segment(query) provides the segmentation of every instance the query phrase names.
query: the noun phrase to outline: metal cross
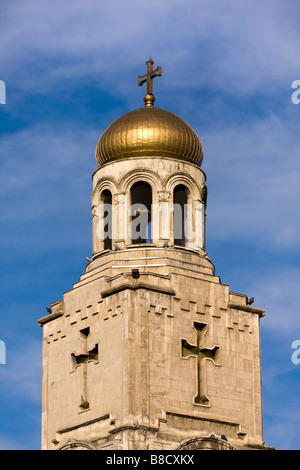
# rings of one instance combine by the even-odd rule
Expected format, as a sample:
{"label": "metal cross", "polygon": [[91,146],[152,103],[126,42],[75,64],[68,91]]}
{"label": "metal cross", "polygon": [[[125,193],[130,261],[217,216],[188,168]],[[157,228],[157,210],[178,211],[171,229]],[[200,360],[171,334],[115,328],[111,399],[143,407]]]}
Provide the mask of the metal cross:
{"label": "metal cross", "polygon": [[153,69],[154,60],[150,58],[150,60],[149,60],[145,63],[147,67],[147,72],[146,74],[142,76],[138,76],[138,85],[141,86],[146,82],[147,82],[147,94],[153,94],[153,79],[157,76],[162,76],[162,68],[163,67],[159,66],[154,70]]}
{"label": "metal cross", "polygon": [[198,394],[194,399],[194,403],[199,404],[209,404],[209,400],[207,395],[206,384],[206,376],[204,364],[205,359],[210,359],[213,363],[217,365],[215,362],[219,348],[217,345],[212,348],[202,348],[200,343],[202,335],[206,333],[207,329],[207,325],[205,324],[194,322],[194,327],[196,331],[197,335],[197,342],[196,346],[190,345],[186,339],[182,339],[182,357],[187,358],[193,356],[197,358],[197,376]]}

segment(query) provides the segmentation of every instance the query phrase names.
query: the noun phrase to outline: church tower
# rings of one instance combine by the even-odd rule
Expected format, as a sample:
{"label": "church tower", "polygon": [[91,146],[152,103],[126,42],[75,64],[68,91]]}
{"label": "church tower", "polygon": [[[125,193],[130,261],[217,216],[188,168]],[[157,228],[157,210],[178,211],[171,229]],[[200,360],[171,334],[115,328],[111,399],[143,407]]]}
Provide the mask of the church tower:
{"label": "church tower", "polygon": [[205,248],[206,201],[207,197],[206,177],[202,169],[203,147],[197,135],[188,124],[176,115],[154,106],[153,78],[162,74],[161,67],[153,68],[154,60],[148,60],[146,75],[138,77],[138,85],[146,84],[145,106],[124,115],[111,124],[101,137],[96,148],[97,169],[93,175],[92,208],[93,253],[84,273],[70,291],[64,294],[62,299],[51,304],[51,313],[38,321],[43,328],[42,449],[138,450],[263,449],[260,347],[260,318],[264,316],[264,310],[252,306],[245,295],[231,292],[228,286],[221,283]]}

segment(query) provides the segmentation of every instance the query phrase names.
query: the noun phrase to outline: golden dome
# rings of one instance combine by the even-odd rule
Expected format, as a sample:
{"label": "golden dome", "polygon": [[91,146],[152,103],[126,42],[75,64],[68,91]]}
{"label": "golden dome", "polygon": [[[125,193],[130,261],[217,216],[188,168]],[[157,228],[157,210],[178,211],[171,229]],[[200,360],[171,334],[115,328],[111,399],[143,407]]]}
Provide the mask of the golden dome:
{"label": "golden dome", "polygon": [[197,135],[194,131],[185,121],[174,114],[165,110],[150,105],[130,112],[122,116],[110,125],[100,138],[96,148],[96,159],[99,166],[109,162],[126,158],[152,156],[165,157],[178,159],[190,162],[200,166],[203,158],[203,147]]}

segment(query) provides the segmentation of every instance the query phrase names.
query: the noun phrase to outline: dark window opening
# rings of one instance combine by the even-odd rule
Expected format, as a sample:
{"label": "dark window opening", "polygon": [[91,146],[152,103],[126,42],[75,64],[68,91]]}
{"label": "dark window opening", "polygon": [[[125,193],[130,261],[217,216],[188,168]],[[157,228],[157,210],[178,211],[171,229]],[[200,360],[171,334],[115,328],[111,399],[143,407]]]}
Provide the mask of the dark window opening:
{"label": "dark window opening", "polygon": [[104,215],[103,213],[104,219],[104,250],[111,250],[112,248],[112,196],[109,190],[104,190],[102,194],[102,198],[104,206]]}
{"label": "dark window opening", "polygon": [[183,185],[179,185],[175,187],[173,196],[174,210],[174,244],[180,246],[186,246],[187,240],[187,201],[188,203],[187,188]]}
{"label": "dark window opening", "polygon": [[148,183],[142,182],[138,182],[133,185],[131,189],[131,232],[132,244],[139,244],[152,243],[151,216],[152,195],[152,191],[151,187]]}

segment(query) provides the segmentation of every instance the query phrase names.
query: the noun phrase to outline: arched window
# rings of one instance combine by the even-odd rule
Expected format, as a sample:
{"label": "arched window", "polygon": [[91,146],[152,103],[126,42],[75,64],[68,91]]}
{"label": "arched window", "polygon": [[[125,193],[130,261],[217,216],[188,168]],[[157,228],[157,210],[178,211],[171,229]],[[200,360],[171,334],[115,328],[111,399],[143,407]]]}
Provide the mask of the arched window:
{"label": "arched window", "polygon": [[131,193],[131,206],[130,210],[131,220],[131,234],[132,244],[152,243],[151,222],[152,191],[151,187],[148,183],[142,182],[136,182],[131,188],[130,195]]}
{"label": "arched window", "polygon": [[187,188],[183,185],[179,185],[175,187],[173,195],[173,203],[174,225],[174,245],[182,246],[186,246],[188,235],[187,230],[188,226],[187,221],[187,214],[188,192]]}
{"label": "arched window", "polygon": [[104,250],[111,250],[112,248],[112,196],[110,191],[108,190],[104,190],[101,196],[103,204],[103,229],[104,233],[103,234],[104,238],[103,243],[104,241],[104,247],[103,245]]}

